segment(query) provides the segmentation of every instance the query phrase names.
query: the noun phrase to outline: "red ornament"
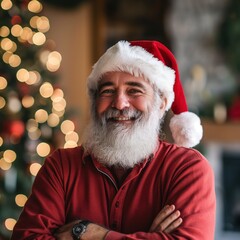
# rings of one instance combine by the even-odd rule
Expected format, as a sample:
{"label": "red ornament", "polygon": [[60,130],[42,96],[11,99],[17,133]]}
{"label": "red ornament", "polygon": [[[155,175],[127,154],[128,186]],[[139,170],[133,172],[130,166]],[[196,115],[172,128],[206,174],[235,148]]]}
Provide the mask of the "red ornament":
{"label": "red ornament", "polygon": [[20,139],[23,135],[25,130],[25,126],[23,122],[20,120],[11,120],[3,123],[3,135],[8,138]]}
{"label": "red ornament", "polygon": [[12,17],[11,22],[12,25],[21,24],[22,22],[22,20],[20,16],[16,15]]}
{"label": "red ornament", "polygon": [[240,121],[240,96],[237,96],[233,102],[232,106],[228,109],[228,114],[229,120],[236,121]]}

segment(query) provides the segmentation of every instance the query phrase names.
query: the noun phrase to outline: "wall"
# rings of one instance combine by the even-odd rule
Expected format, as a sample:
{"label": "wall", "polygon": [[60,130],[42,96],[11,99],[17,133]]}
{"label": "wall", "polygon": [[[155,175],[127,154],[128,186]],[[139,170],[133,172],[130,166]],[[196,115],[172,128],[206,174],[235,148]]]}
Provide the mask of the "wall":
{"label": "wall", "polygon": [[56,49],[63,55],[62,63],[59,72],[59,83],[65,94],[67,102],[67,110],[74,112],[74,113],[77,130],[81,136],[83,130],[88,118],[88,104],[86,86],[86,79],[90,71],[92,63],[92,48],[91,39],[92,31],[91,33],[92,25],[92,6],[88,3],[84,3],[74,9],[66,10],[45,4],[43,14],[49,18],[51,28],[46,36],[56,42]]}

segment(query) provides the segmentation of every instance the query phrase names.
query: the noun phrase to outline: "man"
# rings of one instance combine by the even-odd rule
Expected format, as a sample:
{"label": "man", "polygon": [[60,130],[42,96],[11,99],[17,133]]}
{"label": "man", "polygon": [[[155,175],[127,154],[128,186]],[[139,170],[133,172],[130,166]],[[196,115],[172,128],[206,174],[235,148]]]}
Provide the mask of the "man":
{"label": "man", "polygon": [[[189,148],[199,143],[202,136],[202,130],[199,118],[194,114],[187,111],[187,106],[181,85],[176,60],[170,51],[161,43],[154,41],[140,41],[130,42],[120,41],[106,52],[94,66],[88,80],[88,88],[91,101],[91,122],[87,130],[82,146],[72,149],[59,149],[47,158],[34,183],[32,193],[14,229],[12,239],[80,239],[85,240],[152,239],[194,239],[209,240],[214,239],[215,213],[215,199],[213,173],[206,159],[196,150]],[[164,114],[170,107],[175,115],[171,120],[170,127],[176,144],[171,144],[159,139],[160,128]]]}

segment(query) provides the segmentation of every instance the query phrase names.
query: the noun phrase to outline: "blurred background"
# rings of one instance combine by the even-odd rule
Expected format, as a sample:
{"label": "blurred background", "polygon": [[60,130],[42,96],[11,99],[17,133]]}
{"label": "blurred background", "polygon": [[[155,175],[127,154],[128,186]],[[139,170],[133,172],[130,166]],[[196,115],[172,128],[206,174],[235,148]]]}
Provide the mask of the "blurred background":
{"label": "blurred background", "polygon": [[89,118],[89,108],[86,87],[86,80],[93,64],[108,47],[120,40],[153,39],[162,42],[171,49],[178,61],[182,82],[190,110],[201,116],[204,129],[204,138],[197,148],[207,157],[215,172],[217,207],[216,239],[233,240],[240,239],[240,0],[234,0],[151,0],[67,0],[1,0],[0,11],[0,240],[10,238],[12,229],[30,193],[33,180],[48,154],[58,147],[73,147],[81,143],[81,137]]}

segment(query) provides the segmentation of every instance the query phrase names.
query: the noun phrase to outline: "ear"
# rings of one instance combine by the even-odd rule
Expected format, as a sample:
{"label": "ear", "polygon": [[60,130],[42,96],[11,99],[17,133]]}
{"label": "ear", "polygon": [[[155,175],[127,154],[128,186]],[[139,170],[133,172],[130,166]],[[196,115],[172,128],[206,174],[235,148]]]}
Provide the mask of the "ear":
{"label": "ear", "polygon": [[160,110],[161,110],[165,111],[167,104],[167,98],[165,97],[161,97],[161,99]]}
{"label": "ear", "polygon": [[167,98],[163,96],[162,98],[161,96],[161,101],[160,108],[161,118],[163,116],[166,110],[167,102]]}

